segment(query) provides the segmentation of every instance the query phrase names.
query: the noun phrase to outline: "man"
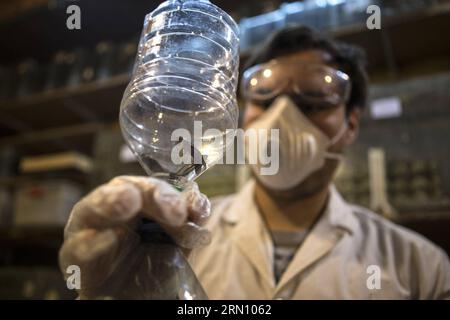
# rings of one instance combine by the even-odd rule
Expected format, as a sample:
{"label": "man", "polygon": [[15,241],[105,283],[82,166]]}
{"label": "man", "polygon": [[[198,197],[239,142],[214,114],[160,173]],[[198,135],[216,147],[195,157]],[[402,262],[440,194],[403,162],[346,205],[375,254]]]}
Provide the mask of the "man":
{"label": "man", "polygon": [[243,123],[245,128],[280,129],[280,167],[277,175],[261,175],[258,164],[252,166],[254,177],[239,193],[212,201],[212,212],[209,221],[209,202],[194,184],[180,194],[165,183],[144,177],[119,177],[94,191],[76,205],[66,228],[66,240],[60,252],[61,268],[78,263],[84,275],[80,297],[91,298],[113,276],[121,276],[125,260],[138,253],[139,239],[135,231],[141,216],[158,221],[189,256],[192,266],[209,297],[213,299],[438,299],[450,297],[450,264],[445,253],[421,236],[396,225],[365,209],[346,203],[332,184],[332,178],[343,152],[357,137],[361,112],[366,102],[367,82],[361,52],[353,47],[332,41],[305,27],[294,27],[277,32],[251,59],[242,80],[242,90],[247,101]]}

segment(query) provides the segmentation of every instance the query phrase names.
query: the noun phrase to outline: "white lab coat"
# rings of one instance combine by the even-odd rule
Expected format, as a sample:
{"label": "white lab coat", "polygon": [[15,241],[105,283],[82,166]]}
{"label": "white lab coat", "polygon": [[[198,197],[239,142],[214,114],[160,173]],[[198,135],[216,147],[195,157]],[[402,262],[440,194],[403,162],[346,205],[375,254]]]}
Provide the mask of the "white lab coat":
{"label": "white lab coat", "polygon": [[273,266],[273,244],[254,202],[254,181],[249,181],[239,193],[212,201],[213,209],[211,218],[207,225],[213,234],[212,243],[208,246],[194,251],[190,258],[191,264],[210,299],[431,299],[450,298],[450,263],[445,252],[418,234],[397,225],[363,208],[346,203],[334,187],[331,187],[329,201],[325,212],[305,239],[278,283],[274,281]]}

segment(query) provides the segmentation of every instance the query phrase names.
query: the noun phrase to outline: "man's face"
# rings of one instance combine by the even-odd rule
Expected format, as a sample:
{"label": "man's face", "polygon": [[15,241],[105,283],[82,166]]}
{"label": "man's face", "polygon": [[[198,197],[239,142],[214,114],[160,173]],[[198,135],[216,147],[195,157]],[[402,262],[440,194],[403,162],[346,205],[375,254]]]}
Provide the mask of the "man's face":
{"label": "man's face", "polygon": [[[332,146],[328,150],[332,152],[342,153],[355,139],[359,130],[360,109],[353,109],[346,117],[346,105],[340,104],[324,110],[310,111],[304,110],[301,105],[297,105],[309,119],[326,135],[331,139],[336,136],[346,120],[348,125],[346,131],[340,139]],[[327,187],[332,180],[333,176],[338,164],[337,160],[326,159],[325,164],[322,168],[313,173],[297,186],[291,189],[283,191],[267,190],[271,193],[284,198],[299,198],[313,194]],[[331,56],[323,50],[310,49],[277,58],[278,61],[287,63],[296,62],[320,64],[336,67],[332,62]],[[265,111],[265,107],[247,101],[243,123],[244,128],[248,127],[251,123],[261,116]],[[291,64],[295,67],[295,63]]]}

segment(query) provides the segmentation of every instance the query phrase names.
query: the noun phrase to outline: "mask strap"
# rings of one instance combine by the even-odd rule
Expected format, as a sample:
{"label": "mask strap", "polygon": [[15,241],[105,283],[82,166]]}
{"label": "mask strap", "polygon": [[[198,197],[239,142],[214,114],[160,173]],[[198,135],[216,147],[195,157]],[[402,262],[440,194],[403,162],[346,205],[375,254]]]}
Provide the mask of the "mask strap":
{"label": "mask strap", "polygon": [[[348,126],[346,119],[336,135],[330,140],[330,142],[329,146],[331,146],[335,144],[336,142],[340,140],[345,133],[348,127]],[[340,153],[328,152],[329,151],[325,152],[325,157],[331,159],[332,159],[340,161],[344,159],[344,158],[343,154]]]}
{"label": "mask strap", "polygon": [[327,152],[325,152],[325,156],[326,158],[335,160],[342,161],[344,159],[344,155],[339,153]]}
{"label": "mask strap", "polygon": [[341,139],[348,127],[348,126],[346,119],[336,135],[330,140],[330,146],[334,145],[340,139]]}

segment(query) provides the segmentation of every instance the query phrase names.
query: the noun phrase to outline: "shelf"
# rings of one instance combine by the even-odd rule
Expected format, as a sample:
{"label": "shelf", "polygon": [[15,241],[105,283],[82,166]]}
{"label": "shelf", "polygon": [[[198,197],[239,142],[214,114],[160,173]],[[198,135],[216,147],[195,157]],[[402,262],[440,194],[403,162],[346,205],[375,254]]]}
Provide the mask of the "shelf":
{"label": "shelf", "polygon": [[[428,9],[395,17],[383,17],[381,22],[382,26],[381,30],[368,30],[365,24],[343,27],[329,32],[332,36],[342,41],[358,45],[365,49],[367,53],[369,68],[372,78],[379,78],[381,73],[386,73],[397,78],[403,78],[411,76],[409,69],[431,60],[440,61],[438,65],[430,66],[430,72],[442,71],[442,64],[449,70],[450,42],[444,40],[446,34],[450,34],[450,3],[445,3]],[[446,57],[445,62],[441,63],[442,57]]]}
{"label": "shelf", "polygon": [[44,180],[68,180],[84,186],[90,182],[90,175],[73,169],[62,170],[47,172],[29,174],[12,177],[0,178],[0,187],[8,187],[15,188],[22,185],[30,183],[37,183]]}
{"label": "shelf", "polygon": [[[0,53],[0,61],[8,63],[16,63],[31,56],[40,61],[48,61],[53,54],[59,50],[70,50],[80,46],[93,47],[97,42],[106,40],[115,42],[126,41],[139,35],[145,15],[157,6],[161,2],[154,0],[135,0],[131,1],[113,0],[99,0],[95,1],[85,0],[80,0],[75,3],[68,1],[53,1],[52,5],[39,7],[15,18],[4,21],[0,24],[0,45],[2,49]],[[70,4],[77,4],[81,10],[81,30],[69,30],[66,26],[66,21],[69,15],[65,11]]]}
{"label": "shelf", "polygon": [[[0,115],[2,120],[0,124],[0,136],[8,132],[27,131],[26,128],[33,130],[71,125],[79,123],[92,122],[105,122],[117,119],[119,112],[120,102],[124,91],[129,79],[129,75],[119,75],[106,80],[53,90],[47,91],[19,99],[7,100],[0,101]],[[8,119],[15,120],[8,123]]]}
{"label": "shelf", "polygon": [[[144,17],[159,5],[163,0],[131,0],[127,1],[119,0],[77,0],[76,2],[70,1],[51,1],[49,5],[37,7],[14,18],[0,21],[0,62],[8,64],[13,64],[32,56],[40,61],[48,61],[53,54],[59,50],[71,50],[77,47],[84,46],[92,47],[100,41],[122,42],[138,37],[142,29]],[[244,2],[237,0],[216,0],[212,2],[230,14],[238,8],[245,7],[245,12],[251,12],[250,8],[255,5],[261,7],[259,0],[248,0]],[[74,3],[81,8],[81,30],[70,30],[66,28],[66,22],[68,15],[65,8]]]}
{"label": "shelf", "polygon": [[42,155],[38,156],[26,157],[21,159],[20,167],[20,171],[24,173],[32,173],[53,172],[63,170],[73,170],[80,171],[86,173],[92,172],[93,168],[93,163],[92,159],[81,154],[73,152],[66,152],[64,153],[55,153]]}
{"label": "shelf", "polygon": [[63,226],[45,226],[33,227],[20,227],[4,228],[0,228],[0,242],[3,246],[5,242],[14,246],[30,246],[37,247],[44,246],[55,247],[55,244],[58,245],[63,242]]}
{"label": "shelf", "polygon": [[63,241],[63,227],[15,227],[8,229],[0,229],[0,265],[33,265],[58,266],[58,253]]}
{"label": "shelf", "polygon": [[[450,42],[444,40],[446,34],[450,34],[450,3],[444,3],[425,10],[402,14],[402,16],[382,17],[381,30],[368,30],[365,23],[344,26],[324,31],[332,37],[341,41],[360,46],[366,51],[368,60],[368,68],[372,82],[383,82],[393,77],[397,79],[415,76],[411,73],[432,73],[450,69]],[[241,58],[242,65],[248,59],[255,47],[242,51]],[[432,59],[435,63],[429,63]]]}
{"label": "shelf", "polygon": [[87,155],[93,155],[94,151],[94,147],[95,135],[102,130],[113,129],[118,130],[119,124],[115,121],[107,124],[99,123],[84,123],[68,126],[26,132],[0,137],[0,147],[13,145],[19,155],[41,155],[56,152],[73,151],[77,151]]}
{"label": "shelf", "polygon": [[[88,136],[97,131],[105,124],[109,124],[118,120],[120,103],[124,91],[129,79],[129,75],[120,75],[104,81],[86,84],[44,92],[21,99],[0,101],[0,145],[20,143],[34,143],[45,140],[45,138],[55,139],[59,137],[75,137]],[[69,142],[66,147],[56,148],[52,147],[48,152],[55,151],[62,151],[72,149]],[[82,152],[89,148],[89,137],[83,141],[85,146],[77,150]],[[39,150],[42,146],[45,150],[46,145],[39,145]]]}

